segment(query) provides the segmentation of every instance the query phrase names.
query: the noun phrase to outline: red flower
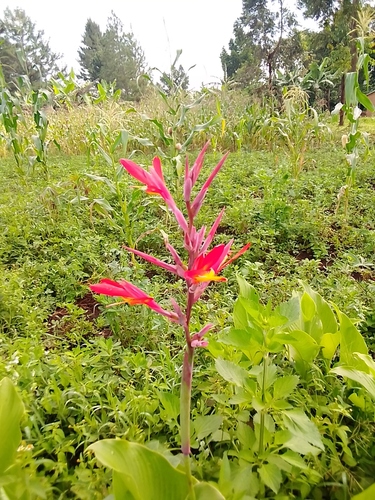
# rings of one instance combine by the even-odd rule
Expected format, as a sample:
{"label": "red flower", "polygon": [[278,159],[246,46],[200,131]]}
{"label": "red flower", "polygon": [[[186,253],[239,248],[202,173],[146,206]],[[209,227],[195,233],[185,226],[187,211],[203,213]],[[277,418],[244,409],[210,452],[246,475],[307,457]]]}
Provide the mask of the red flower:
{"label": "red flower", "polygon": [[126,159],[120,159],[120,162],[130,175],[145,185],[145,189],[146,193],[161,196],[164,200],[169,208],[174,214],[178,223],[184,232],[187,231],[187,223],[181,211],[177,208],[176,204],[165,183],[162,171],[161,163],[159,158],[155,157],[153,160],[153,166],[149,167],[149,172],[130,160]]}
{"label": "red flower", "polygon": [[191,269],[185,272],[185,278],[191,280],[193,284],[206,283],[213,281],[226,281],[226,278],[218,275],[225,267],[247,251],[251,244],[249,243],[246,245],[236,254],[232,258],[228,259],[228,257],[233,240],[231,240],[227,245],[221,244],[215,247],[206,255],[203,254],[197,257]]}
{"label": "red flower", "polygon": [[125,303],[132,305],[144,305],[165,316],[174,321],[178,320],[176,314],[165,310],[150,296],[134,285],[124,280],[118,282],[108,279],[103,279],[99,282],[101,283],[90,285],[91,291],[100,294],[117,297],[119,297],[123,300],[118,304]]}

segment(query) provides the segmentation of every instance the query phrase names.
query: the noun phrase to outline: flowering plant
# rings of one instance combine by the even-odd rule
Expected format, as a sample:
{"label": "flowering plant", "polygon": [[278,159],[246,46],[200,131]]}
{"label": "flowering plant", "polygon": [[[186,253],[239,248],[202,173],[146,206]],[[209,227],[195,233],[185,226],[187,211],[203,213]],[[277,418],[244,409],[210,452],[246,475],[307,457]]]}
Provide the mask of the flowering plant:
{"label": "flowering plant", "polygon": [[205,154],[208,147],[208,142],[202,149],[191,169],[186,159],[183,194],[186,207],[187,219],[177,206],[166,185],[163,174],[160,159],[154,158],[152,166],[147,170],[128,159],[121,159],[120,162],[130,175],[142,183],[146,193],[160,196],[174,215],[183,233],[184,245],[188,257],[187,265],[165,237],[165,244],[172,257],[174,264],[162,261],[153,256],[132,248],[125,247],[129,252],[182,278],[186,283],[186,304],[183,309],[175,300],[171,298],[172,311],[165,310],[150,296],[126,280],[117,282],[105,278],[98,284],[90,285],[91,290],[96,293],[117,297],[122,300],[114,304],[144,305],[163,315],[172,321],[180,324],[184,331],[186,344],[183,363],[180,400],[180,423],[181,449],[185,460],[186,472],[191,492],[193,483],[190,470],[190,407],[194,353],[196,348],[206,347],[208,343],[203,336],[213,327],[212,323],[207,324],[197,333],[190,332],[190,322],[193,307],[211,281],[227,281],[219,272],[249,249],[250,243],[241,248],[234,256],[230,257],[233,239],[226,244],[219,244],[208,251],[224,213],[224,208],[219,214],[209,231],[203,226],[198,230],[193,223],[201,207],[209,187],[223,165],[227,156],[222,157],[192,201],[192,192],[202,168]]}

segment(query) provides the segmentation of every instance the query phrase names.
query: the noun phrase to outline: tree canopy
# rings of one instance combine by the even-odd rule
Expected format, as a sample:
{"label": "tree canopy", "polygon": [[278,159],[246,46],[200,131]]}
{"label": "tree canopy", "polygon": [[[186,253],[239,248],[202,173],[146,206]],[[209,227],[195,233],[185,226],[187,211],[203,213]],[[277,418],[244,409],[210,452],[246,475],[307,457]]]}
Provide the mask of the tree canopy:
{"label": "tree canopy", "polygon": [[20,76],[27,76],[30,82],[33,87],[38,87],[48,80],[51,76],[59,71],[58,62],[62,56],[53,52],[44,37],[44,32],[41,30],[37,30],[35,25],[25,11],[18,8],[14,10],[6,8],[4,12],[3,17],[0,21],[0,61],[5,79],[8,85],[12,87]]}
{"label": "tree canopy", "polygon": [[116,81],[116,88],[121,89],[123,93],[124,98],[131,100],[139,99],[140,91],[138,79],[145,71],[146,67],[144,54],[142,49],[132,33],[125,33],[121,20],[112,12],[107,21],[106,31],[102,32],[98,24],[89,19],[87,20],[82,40],[82,44],[78,52],[79,56],[79,61],[82,69],[80,76],[86,80],[105,80],[108,82]]}

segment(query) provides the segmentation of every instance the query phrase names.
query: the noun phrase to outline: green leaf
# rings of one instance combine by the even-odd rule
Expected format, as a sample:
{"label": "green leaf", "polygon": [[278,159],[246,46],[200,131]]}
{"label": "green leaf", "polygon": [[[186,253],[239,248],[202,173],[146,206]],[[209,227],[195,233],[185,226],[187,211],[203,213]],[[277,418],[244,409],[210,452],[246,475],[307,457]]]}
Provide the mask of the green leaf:
{"label": "green leaf", "polygon": [[180,412],[180,399],[175,394],[168,392],[159,392],[159,398],[164,408],[167,412],[169,417],[174,420],[177,420],[177,418]]}
{"label": "green leaf", "polygon": [[375,399],[375,380],[373,376],[368,374],[364,372],[348,366],[341,366],[334,368],[330,371],[340,376],[348,378],[360,384],[368,391],[371,396]]}
{"label": "green leaf", "polygon": [[219,358],[215,360],[215,365],[218,372],[225,380],[229,382],[234,384],[239,387],[244,387],[249,376],[248,372],[243,368],[232,362],[228,361]]}
{"label": "green leaf", "polygon": [[115,471],[114,479],[116,484],[114,486],[116,500],[143,500],[147,499],[160,500],[185,500],[188,494],[188,486],[186,475],[173,467],[164,456],[137,443],[132,443],[122,440],[105,439],[89,446],[87,450],[93,450],[98,460],[104,465]]}
{"label": "green leaf", "polygon": [[324,451],[324,445],[323,445],[319,431],[315,424],[311,421],[303,411],[295,409],[297,410],[287,410],[282,412],[284,425],[291,433],[294,437],[298,437],[302,441],[306,441],[312,445]]}
{"label": "green leaf", "polygon": [[315,304],[312,298],[305,292],[302,296],[301,301],[301,310],[303,315],[304,321],[311,321],[314,316],[316,312],[316,309]]}
{"label": "green leaf", "polygon": [[238,329],[232,328],[224,335],[220,339],[221,342],[225,344],[234,346],[240,349],[253,363],[257,364],[262,357],[262,348],[264,339],[263,335],[261,331],[254,328],[249,327],[244,329]]}
{"label": "green leaf", "polygon": [[230,495],[232,491],[231,474],[231,470],[230,463],[227,456],[227,452],[224,452],[224,453],[220,468],[219,480],[218,485],[219,483],[220,490],[226,497]]}
{"label": "green leaf", "polygon": [[371,356],[367,354],[363,354],[355,352],[354,354],[353,352],[353,357],[359,360],[363,361],[364,365],[368,370],[368,371],[371,375],[375,377],[375,363]]}
{"label": "green leaf", "polygon": [[316,457],[321,451],[320,449],[312,445],[306,441],[297,436],[290,435],[289,439],[285,440],[284,446],[295,452],[304,455],[311,454]]}
{"label": "green leaf", "polygon": [[282,399],[290,395],[294,390],[297,386],[299,382],[299,377],[295,375],[288,375],[290,376],[279,377],[275,382],[273,391],[274,399]]}
{"label": "green leaf", "polygon": [[336,352],[338,345],[339,345],[341,336],[339,332],[335,332],[337,333],[325,333],[322,337],[320,343],[321,346],[323,347],[322,352],[324,358],[331,360],[334,356]]}
{"label": "green leaf", "polygon": [[363,105],[366,109],[372,112],[375,110],[374,106],[369,98],[361,91],[359,87],[358,87],[356,92],[356,96],[358,100],[359,103]]}
{"label": "green leaf", "polygon": [[237,429],[237,437],[243,448],[247,449],[251,449],[253,446],[255,442],[255,434],[252,428],[246,423],[242,422],[238,422]]}
{"label": "green leaf", "polygon": [[221,426],[223,421],[223,417],[219,415],[210,415],[206,416],[198,416],[194,421],[194,430],[199,441],[204,438],[217,431]]}
{"label": "green leaf", "polygon": [[236,276],[240,291],[240,295],[244,298],[252,302],[258,303],[259,305],[259,296],[254,287],[250,284],[243,278],[238,275]]}
{"label": "green leaf", "polygon": [[363,365],[362,361],[354,356],[354,353],[368,354],[368,350],[365,342],[361,334],[351,321],[344,313],[337,311],[340,322],[340,333],[341,337],[340,344],[340,363],[356,368],[362,369]]}
{"label": "green leaf", "polygon": [[300,330],[294,330],[288,333],[278,334],[274,336],[274,339],[284,343],[285,344],[291,346],[290,351],[291,358],[296,362],[296,367],[299,372],[303,374],[315,358],[320,348],[312,336],[305,332]]}
{"label": "green leaf", "polygon": [[[198,483],[194,485],[194,489],[195,495],[196,500],[225,500],[225,499],[219,491],[212,485],[206,482],[198,482]],[[151,497],[154,498],[156,497]]]}
{"label": "green leaf", "polygon": [[337,332],[338,328],[337,322],[334,313],[332,309],[328,303],[320,294],[313,290],[307,285],[303,283],[303,286],[305,290],[313,300],[315,304],[316,308],[316,312],[322,326],[322,333],[333,333]]}
{"label": "green leaf", "polygon": [[249,325],[248,315],[244,306],[243,302],[242,302],[239,297],[234,304],[233,319],[235,328],[245,330]]}
{"label": "green leaf", "polygon": [[375,483],[373,483],[373,484],[360,493],[354,496],[353,496],[351,500],[373,500],[375,497]]}
{"label": "green leaf", "polygon": [[282,455],[281,456],[283,459],[291,465],[295,467],[297,467],[303,470],[309,469],[306,463],[298,453],[292,451],[288,451]]}
{"label": "green leaf", "polygon": [[21,399],[13,384],[9,378],[5,377],[0,381],[0,444],[0,475],[3,473],[12,465],[17,453],[17,449],[21,441],[20,421],[24,412],[24,407]]}
{"label": "green leaf", "polygon": [[282,475],[280,470],[277,466],[273,464],[268,463],[261,466],[258,470],[258,472],[264,484],[270,488],[276,494],[278,493],[282,480]]}
{"label": "green leaf", "polygon": [[358,77],[356,72],[349,72],[346,74],[345,81],[345,103],[350,106],[351,105],[356,105],[357,103],[357,97],[356,93],[358,86]]}

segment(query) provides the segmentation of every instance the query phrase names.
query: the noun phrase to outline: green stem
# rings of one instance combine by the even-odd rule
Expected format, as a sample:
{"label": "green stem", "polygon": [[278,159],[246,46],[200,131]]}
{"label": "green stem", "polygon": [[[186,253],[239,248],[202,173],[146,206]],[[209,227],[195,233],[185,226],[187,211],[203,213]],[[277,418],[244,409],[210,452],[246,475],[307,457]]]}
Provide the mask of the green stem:
{"label": "green stem", "polygon": [[[259,448],[259,456],[263,455],[264,447],[264,442],[265,420],[265,412],[263,408],[262,407],[260,414],[260,425]],[[267,352],[264,356],[263,361],[263,366],[261,394],[261,398],[263,405],[265,402],[265,391],[267,372],[268,355]]]}

